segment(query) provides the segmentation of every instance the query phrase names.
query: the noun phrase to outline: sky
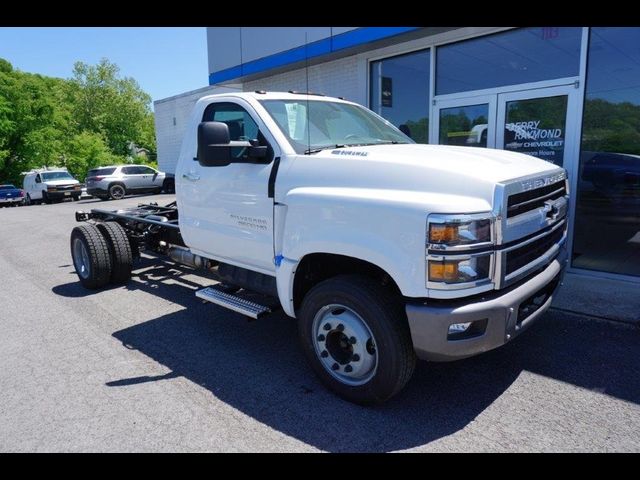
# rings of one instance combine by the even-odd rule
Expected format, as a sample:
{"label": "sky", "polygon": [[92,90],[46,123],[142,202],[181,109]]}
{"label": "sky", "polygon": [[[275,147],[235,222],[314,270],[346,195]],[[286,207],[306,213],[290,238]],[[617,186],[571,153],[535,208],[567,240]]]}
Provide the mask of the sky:
{"label": "sky", "polygon": [[143,89],[155,100],[164,98],[208,85],[208,71],[205,27],[0,27],[0,58],[6,59],[17,69],[27,72],[63,78],[71,78],[74,61],[97,64],[104,56],[119,66],[121,75],[135,78]]}

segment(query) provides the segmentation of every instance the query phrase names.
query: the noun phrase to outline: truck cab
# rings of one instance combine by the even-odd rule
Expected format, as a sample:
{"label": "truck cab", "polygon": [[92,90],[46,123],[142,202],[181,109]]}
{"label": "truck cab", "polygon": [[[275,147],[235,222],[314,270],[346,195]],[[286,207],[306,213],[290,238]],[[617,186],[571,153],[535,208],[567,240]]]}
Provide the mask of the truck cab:
{"label": "truck cab", "polygon": [[[240,297],[244,290],[273,298],[283,311],[298,322],[299,340],[309,363],[325,385],[344,398],[357,403],[383,402],[400,391],[412,375],[416,360],[449,361],[472,356],[503,345],[527,329],[547,310],[561,281],[566,262],[568,184],[565,171],[551,163],[518,153],[489,149],[417,144],[386,120],[360,105],[338,98],[291,92],[241,92],[203,97],[195,105],[176,166],[176,212],[145,216],[156,226],[166,225],[180,234],[156,242],[172,259],[216,271],[224,289],[200,291],[197,296],[241,312],[264,312],[260,305]],[[126,232],[133,218],[144,220],[141,213],[95,211],[77,218],[121,221]]]}

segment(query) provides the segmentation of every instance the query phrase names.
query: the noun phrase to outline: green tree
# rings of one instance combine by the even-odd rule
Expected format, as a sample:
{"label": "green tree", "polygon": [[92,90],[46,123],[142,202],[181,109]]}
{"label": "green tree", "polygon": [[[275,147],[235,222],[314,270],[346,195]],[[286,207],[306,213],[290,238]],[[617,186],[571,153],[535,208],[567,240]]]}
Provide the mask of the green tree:
{"label": "green tree", "polygon": [[0,58],[0,180],[21,183],[20,173],[35,168],[46,166],[67,166],[72,173],[81,179],[85,177],[87,170],[99,165],[125,163],[130,152],[129,147],[131,142],[148,150],[151,155],[134,160],[152,163],[155,158],[155,138],[153,114],[150,108],[151,99],[132,78],[120,78],[118,66],[104,59],[95,67],[79,62],[75,64],[72,80],[65,80],[22,72],[14,69],[8,61]]}
{"label": "green tree", "polygon": [[74,116],[79,131],[85,130],[103,135],[110,149],[114,154],[126,156],[129,152],[128,144],[132,140],[138,147],[143,147],[155,152],[155,138],[153,126],[153,115],[150,108],[151,97],[143,91],[135,80],[129,77],[120,78],[118,66],[103,58],[98,65],[92,66],[79,61],[75,63],[73,72],[72,89]]}
{"label": "green tree", "polygon": [[115,155],[110,151],[103,138],[100,134],[85,131],[75,135],[68,141],[63,159],[63,163],[74,176],[83,182],[88,171],[99,166],[113,164],[122,163],[122,158]]}

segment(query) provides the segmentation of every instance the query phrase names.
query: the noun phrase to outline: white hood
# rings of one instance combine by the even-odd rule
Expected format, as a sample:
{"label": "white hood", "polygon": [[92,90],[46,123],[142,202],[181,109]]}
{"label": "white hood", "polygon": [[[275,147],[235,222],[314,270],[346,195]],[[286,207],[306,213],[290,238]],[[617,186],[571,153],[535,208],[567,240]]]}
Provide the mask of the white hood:
{"label": "white hood", "polygon": [[358,189],[396,191],[419,194],[476,198],[492,204],[495,186],[518,178],[556,171],[560,168],[549,162],[527,155],[495,149],[416,144],[399,144],[329,149],[310,155],[299,156],[294,163],[291,173],[297,184],[289,187],[306,186],[343,187]]}

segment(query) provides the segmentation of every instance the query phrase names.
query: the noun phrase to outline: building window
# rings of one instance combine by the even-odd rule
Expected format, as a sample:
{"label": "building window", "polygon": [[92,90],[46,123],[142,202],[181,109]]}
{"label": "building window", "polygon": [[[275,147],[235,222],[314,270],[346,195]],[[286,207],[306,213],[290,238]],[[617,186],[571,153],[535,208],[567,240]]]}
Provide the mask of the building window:
{"label": "building window", "polygon": [[377,61],[371,63],[370,82],[370,108],[393,124],[418,143],[428,143],[430,66],[430,50],[421,51]]}
{"label": "building window", "polygon": [[436,55],[436,94],[439,95],[554,79],[578,75],[582,27],[531,27],[518,29],[438,47]]}
{"label": "building window", "polygon": [[588,55],[588,63],[584,109],[574,235],[573,260],[574,267],[631,275],[640,276],[640,49],[640,28],[630,27],[599,28],[591,28]]}

